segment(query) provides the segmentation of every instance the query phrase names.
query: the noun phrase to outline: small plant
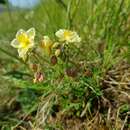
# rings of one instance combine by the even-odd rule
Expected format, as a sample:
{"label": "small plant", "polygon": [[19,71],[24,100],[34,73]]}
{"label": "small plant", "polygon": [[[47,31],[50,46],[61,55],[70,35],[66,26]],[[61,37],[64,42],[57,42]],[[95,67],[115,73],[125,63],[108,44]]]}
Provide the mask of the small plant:
{"label": "small plant", "polygon": [[[58,39],[58,41],[54,40],[51,40],[48,36],[44,36],[42,40],[40,40],[41,42],[36,44],[35,40],[34,42],[35,34],[35,30],[33,27],[26,32],[22,29],[19,30],[16,35],[16,38],[11,42],[11,46],[18,49],[18,51],[19,57],[23,59],[25,63],[26,62],[30,62],[28,63],[32,65],[30,69],[34,70],[35,74],[34,75],[34,83],[38,82],[42,82],[44,79],[45,75],[42,74],[44,73],[42,69],[42,68],[46,62],[51,65],[57,64],[58,65],[60,61],[60,64],[65,64],[63,63],[66,62],[66,58],[67,59],[69,59],[68,49],[71,45],[69,44],[77,43],[81,41],[81,39],[76,32],[64,29],[61,29],[55,33],[55,34]],[[57,70],[52,70],[57,72],[61,71],[65,71],[61,69],[63,68],[57,67]],[[63,57],[64,55],[66,56],[64,61],[63,61]],[[36,64],[34,64],[33,63],[33,61],[36,61]],[[51,69],[53,68],[49,68],[47,69]],[[47,59],[44,58],[48,57],[47,58]],[[67,60],[67,61],[68,62],[70,61]]]}
{"label": "small plant", "polygon": [[[2,117],[2,123],[6,120],[11,122],[12,129],[24,129],[40,130],[45,129],[49,130],[53,129],[62,130],[71,130],[75,129],[88,130],[108,130],[129,129],[130,97],[129,84],[130,75],[129,54],[130,48],[129,44],[130,16],[130,4],[129,0],[50,0],[44,0],[42,4],[32,10],[33,14],[27,18],[26,16],[30,15],[30,11],[23,11],[12,17],[12,23],[18,23],[15,28],[8,24],[8,28],[4,28],[0,32],[0,39],[5,38],[7,42],[11,40],[14,35],[13,33],[18,30],[15,37],[11,44],[10,48],[14,47],[18,53],[18,57],[15,51],[10,52],[5,44],[5,50],[3,44],[5,40],[0,40],[2,44],[0,51],[2,64],[4,74],[1,76],[11,83],[11,92],[18,91],[14,98],[8,102],[7,108],[12,115]],[[6,61],[5,55],[3,57],[3,52],[11,58]],[[31,28],[26,31],[22,29],[17,30],[22,27],[23,28]],[[2,125],[2,129],[6,128],[6,125]],[[8,39],[6,36],[7,29],[8,31]],[[4,25],[0,23],[0,29]],[[7,19],[3,19],[5,24]]]}

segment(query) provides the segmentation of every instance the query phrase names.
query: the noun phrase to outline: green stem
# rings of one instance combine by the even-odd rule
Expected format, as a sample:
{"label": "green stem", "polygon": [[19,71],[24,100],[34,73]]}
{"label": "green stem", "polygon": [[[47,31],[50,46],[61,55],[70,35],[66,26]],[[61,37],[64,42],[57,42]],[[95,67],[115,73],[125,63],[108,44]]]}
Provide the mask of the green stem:
{"label": "green stem", "polygon": [[73,13],[71,15],[72,4],[72,0],[70,0],[68,4],[67,10],[68,24],[68,29],[71,29],[73,27],[73,23],[74,17],[75,17],[79,6],[80,0],[77,0],[76,3]]}
{"label": "green stem", "polygon": [[6,1],[6,4],[7,8],[10,21],[10,22],[12,25],[13,28],[14,26],[13,27],[14,23],[13,25],[13,19],[12,14],[10,9],[8,0],[4,0]]}
{"label": "green stem", "polygon": [[1,48],[0,47],[0,51],[8,56],[12,57],[16,60],[23,64],[24,65],[28,68],[29,71],[30,69],[27,63],[26,63],[21,59],[20,59],[16,56],[5,50]]}
{"label": "green stem", "polygon": [[65,3],[61,0],[56,0],[56,2],[60,5],[67,11],[67,7]]}
{"label": "green stem", "polygon": [[74,18],[76,15],[80,2],[80,0],[77,0],[76,3],[75,8],[72,15],[71,20],[72,18],[72,24],[74,19]]}
{"label": "green stem", "polygon": [[67,22],[68,25],[67,26],[69,30],[72,26],[72,22],[71,13],[72,1],[73,0],[70,0],[68,4],[67,11],[68,24]]}
{"label": "green stem", "polygon": [[5,50],[1,48],[0,47],[0,51],[9,56],[12,57],[18,61],[22,62],[24,64],[26,63],[24,61],[20,59],[16,56]]}

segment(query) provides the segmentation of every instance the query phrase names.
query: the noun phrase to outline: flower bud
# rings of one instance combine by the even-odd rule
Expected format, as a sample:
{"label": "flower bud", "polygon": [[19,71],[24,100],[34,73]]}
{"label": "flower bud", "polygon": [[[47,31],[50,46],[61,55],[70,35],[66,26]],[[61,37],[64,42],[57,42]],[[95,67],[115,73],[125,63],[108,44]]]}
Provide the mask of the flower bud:
{"label": "flower bud", "polygon": [[41,42],[41,48],[43,48],[44,49],[46,54],[50,55],[51,53],[53,42],[48,36],[44,36],[42,41]]}
{"label": "flower bud", "polygon": [[34,75],[33,83],[34,81],[34,83],[41,82],[44,80],[44,75],[40,72],[36,72]]}
{"label": "flower bud", "polygon": [[52,56],[51,59],[52,66],[53,64],[54,66],[57,62],[57,57],[56,56]]}
{"label": "flower bud", "polygon": [[59,42],[55,42],[52,46],[52,48],[56,48],[61,44]]}
{"label": "flower bud", "polygon": [[61,51],[62,50],[58,49],[55,51],[55,56],[59,57],[58,56],[60,55]]}

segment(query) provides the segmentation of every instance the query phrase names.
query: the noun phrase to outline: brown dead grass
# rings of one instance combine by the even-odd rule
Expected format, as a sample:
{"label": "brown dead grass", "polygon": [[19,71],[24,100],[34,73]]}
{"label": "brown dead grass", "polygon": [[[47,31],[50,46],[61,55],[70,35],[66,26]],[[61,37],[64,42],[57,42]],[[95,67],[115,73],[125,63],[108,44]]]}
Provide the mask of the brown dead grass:
{"label": "brown dead grass", "polygon": [[[99,103],[95,103],[93,105],[93,114],[92,118],[86,111],[85,115],[86,113],[85,117],[81,118],[77,117],[74,115],[68,116],[68,113],[57,112],[55,117],[51,116],[48,120],[48,123],[56,126],[56,124],[62,126],[62,129],[67,130],[113,130],[114,128],[117,130],[129,130],[130,128],[128,128],[128,124],[130,124],[130,64],[129,64],[125,61],[122,62],[117,64],[107,72],[103,78],[101,80],[101,84],[103,95],[103,96],[99,97],[101,98],[95,101]],[[127,104],[129,108],[128,109],[127,111],[121,112],[123,105],[125,105]]]}

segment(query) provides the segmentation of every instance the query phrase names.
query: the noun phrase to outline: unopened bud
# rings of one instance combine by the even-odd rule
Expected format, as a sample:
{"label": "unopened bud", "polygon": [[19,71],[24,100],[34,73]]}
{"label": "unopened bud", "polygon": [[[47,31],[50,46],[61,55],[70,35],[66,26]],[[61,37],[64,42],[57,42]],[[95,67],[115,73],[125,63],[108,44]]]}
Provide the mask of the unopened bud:
{"label": "unopened bud", "polygon": [[60,55],[61,51],[62,50],[58,49],[55,51],[55,56],[59,57],[58,56]]}
{"label": "unopened bud", "polygon": [[52,48],[56,48],[61,44],[59,42],[55,42],[52,46]]}
{"label": "unopened bud", "polygon": [[52,56],[51,59],[52,66],[53,64],[54,66],[57,62],[57,57],[56,56]]}
{"label": "unopened bud", "polygon": [[36,72],[34,75],[33,83],[34,81],[34,83],[41,82],[44,80],[44,75],[40,72]]}

